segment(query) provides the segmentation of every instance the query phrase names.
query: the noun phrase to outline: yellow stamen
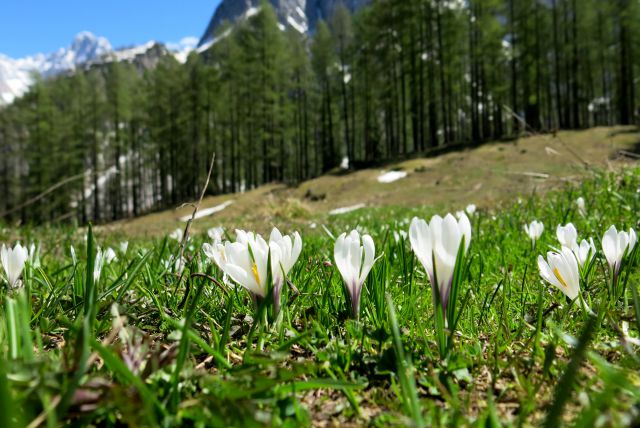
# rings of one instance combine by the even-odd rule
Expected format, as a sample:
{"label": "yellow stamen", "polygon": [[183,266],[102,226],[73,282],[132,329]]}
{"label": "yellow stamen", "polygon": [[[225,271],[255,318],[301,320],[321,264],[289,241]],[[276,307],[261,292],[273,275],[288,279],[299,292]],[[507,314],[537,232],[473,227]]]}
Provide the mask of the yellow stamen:
{"label": "yellow stamen", "polygon": [[253,263],[252,268],[252,270],[255,280],[257,284],[260,284],[260,278],[257,267],[256,263]]}
{"label": "yellow stamen", "polygon": [[556,266],[553,270],[553,272],[555,276],[561,284],[563,286],[568,289],[568,285],[567,284],[559,272],[557,267]]}

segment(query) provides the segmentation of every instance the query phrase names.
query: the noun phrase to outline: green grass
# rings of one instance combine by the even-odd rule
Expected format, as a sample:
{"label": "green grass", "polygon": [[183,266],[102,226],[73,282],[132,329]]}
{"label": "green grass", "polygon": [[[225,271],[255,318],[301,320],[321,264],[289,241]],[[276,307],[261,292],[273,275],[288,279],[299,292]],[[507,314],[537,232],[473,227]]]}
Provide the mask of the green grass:
{"label": "green grass", "polygon": [[[3,426],[116,425],[147,426],[326,426],[334,423],[379,426],[559,426],[626,426],[640,423],[640,348],[621,339],[621,323],[628,322],[631,337],[639,337],[638,259],[630,266],[624,296],[614,301],[608,297],[608,273],[599,240],[610,225],[638,228],[640,205],[640,169],[613,174],[598,173],[571,187],[481,211],[472,216],[472,240],[457,300],[461,308],[450,352],[442,360],[438,347],[431,289],[424,271],[401,236],[396,240],[393,232],[407,231],[413,215],[429,218],[436,213],[428,208],[391,207],[362,210],[335,218],[326,227],[335,236],[354,227],[373,236],[379,257],[363,289],[359,321],[351,319],[340,276],[332,264],[333,241],[321,227],[304,236],[303,253],[289,276],[301,294],[285,286],[283,310],[275,320],[267,303],[257,309],[245,289],[217,287],[202,273],[221,281],[221,274],[199,251],[206,236],[195,236],[185,247],[186,267],[181,276],[166,261],[180,252],[178,243],[169,239],[131,241],[127,253],[104,267],[99,282],[93,282],[93,259],[97,246],[118,248],[118,241],[83,231],[40,228],[19,230],[23,242],[40,242],[40,267],[26,266],[23,291],[0,288],[0,422]],[[555,226],[572,221],[582,238],[593,237],[600,253],[582,295],[597,315],[589,316],[540,279],[535,258],[556,244]],[[542,220],[546,228],[534,252],[522,226],[534,219]],[[578,215],[574,201],[580,195],[586,199],[587,217]],[[72,262],[69,246],[75,246],[78,262]],[[0,241],[17,232],[2,229]]]}

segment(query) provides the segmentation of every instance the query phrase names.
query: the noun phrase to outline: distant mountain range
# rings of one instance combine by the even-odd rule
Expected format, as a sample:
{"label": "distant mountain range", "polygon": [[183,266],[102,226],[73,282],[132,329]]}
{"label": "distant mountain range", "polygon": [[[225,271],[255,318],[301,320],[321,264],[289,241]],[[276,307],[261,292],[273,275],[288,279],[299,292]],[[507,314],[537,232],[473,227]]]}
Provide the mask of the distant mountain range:
{"label": "distant mountain range", "polygon": [[[102,37],[98,37],[89,32],[79,33],[69,47],[60,49],[54,53],[42,54],[16,59],[0,54],[0,106],[9,104],[25,93],[33,82],[36,75],[46,78],[74,71],[79,68],[88,68],[97,64],[119,61],[133,62],[141,68],[152,68],[162,55],[173,54],[179,61],[184,62],[190,51],[198,46],[198,52],[202,52],[214,43],[217,32],[225,22],[234,23],[250,17],[259,11],[260,0],[222,0],[215,12],[204,34],[199,42],[192,38],[183,39],[180,43],[166,46],[152,41],[143,45],[114,50],[108,40]],[[372,0],[269,0],[276,12],[282,29],[289,27],[303,33],[313,32],[318,21],[330,19],[338,4],[342,3],[353,12],[368,4]]]}
{"label": "distant mountain range", "polygon": [[151,41],[143,45],[114,50],[106,38],[96,36],[89,32],[81,32],[75,38],[70,46],[49,54],[39,54],[19,59],[14,59],[0,54],[0,106],[12,103],[14,99],[23,95],[33,82],[36,75],[46,78],[66,73],[72,72],[76,69],[114,61],[131,62],[142,68],[149,68],[154,66],[158,58],[164,55],[173,54],[179,61],[184,62],[188,54],[195,46],[197,40],[190,38],[183,39],[180,43],[167,47],[162,44]]}
{"label": "distant mountain range", "polygon": [[[342,3],[353,12],[368,4],[371,0],[269,0],[276,12],[282,28],[291,27],[302,33],[313,32],[318,21],[330,19],[338,4]],[[200,50],[213,42],[221,26],[226,22],[233,23],[249,17],[258,12],[260,0],[222,0],[215,12],[206,30],[199,43]]]}

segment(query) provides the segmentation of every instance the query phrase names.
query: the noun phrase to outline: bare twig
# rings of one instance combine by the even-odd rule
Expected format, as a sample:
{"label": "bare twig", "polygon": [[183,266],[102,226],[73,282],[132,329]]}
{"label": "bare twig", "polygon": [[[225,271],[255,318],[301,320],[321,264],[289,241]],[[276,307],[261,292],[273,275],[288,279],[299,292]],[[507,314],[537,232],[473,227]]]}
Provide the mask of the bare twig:
{"label": "bare twig", "polygon": [[289,286],[295,294],[297,296],[299,296],[301,294],[299,290],[291,281],[287,279],[287,282]]}
{"label": "bare twig", "polygon": [[[215,161],[215,152],[212,156],[205,184],[202,189],[199,199],[195,205],[191,217],[187,222],[180,245],[178,260],[179,265],[182,262],[185,247],[189,237],[191,226],[195,218],[205,194],[209,184]],[[177,308],[182,308],[185,304],[190,291],[190,283],[187,281],[185,292],[183,297]],[[181,282],[183,273],[181,271],[180,277],[176,285],[176,290]]]}
{"label": "bare twig", "polygon": [[191,218],[187,221],[180,246],[179,260],[181,260],[183,256],[185,247],[189,237],[191,226],[200,207],[202,201],[204,197],[209,184],[211,175],[213,170],[215,158],[215,153],[213,153],[210,164],[206,180],[201,192],[198,202],[194,206]]}
{"label": "bare twig", "polygon": [[61,400],[61,395],[57,395],[51,400],[49,408],[42,411],[26,428],[35,428],[39,426],[44,423],[46,419],[48,414],[52,412],[59,404]]}
{"label": "bare twig", "polygon": [[191,276],[192,278],[197,277],[199,277],[207,279],[213,283],[215,285],[223,292],[228,296],[228,291],[225,286],[222,285],[218,280],[211,276],[203,273],[192,273]]}
{"label": "bare twig", "polygon": [[287,279],[286,281],[293,293],[286,304],[290,305],[302,294],[299,290],[291,281]]}

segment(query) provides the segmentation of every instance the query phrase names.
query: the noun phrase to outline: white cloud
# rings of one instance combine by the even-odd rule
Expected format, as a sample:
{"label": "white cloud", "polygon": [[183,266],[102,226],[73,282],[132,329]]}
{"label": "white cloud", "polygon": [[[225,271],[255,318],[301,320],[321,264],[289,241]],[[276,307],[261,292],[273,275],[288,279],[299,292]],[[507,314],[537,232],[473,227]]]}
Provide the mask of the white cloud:
{"label": "white cloud", "polygon": [[183,38],[178,42],[168,42],[166,45],[169,50],[174,51],[194,50],[200,40],[196,37],[192,36],[188,36]]}

